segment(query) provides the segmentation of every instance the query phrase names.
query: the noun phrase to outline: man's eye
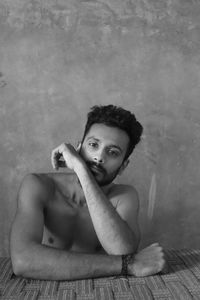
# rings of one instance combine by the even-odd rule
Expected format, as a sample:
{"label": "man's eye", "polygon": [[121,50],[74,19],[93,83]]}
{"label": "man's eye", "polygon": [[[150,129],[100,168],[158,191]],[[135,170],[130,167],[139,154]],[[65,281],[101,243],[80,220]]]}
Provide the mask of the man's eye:
{"label": "man's eye", "polygon": [[97,143],[90,142],[89,145],[90,147],[95,148],[98,146]]}
{"label": "man's eye", "polygon": [[108,153],[110,155],[116,157],[120,154],[119,153],[115,151],[111,150],[109,150]]}

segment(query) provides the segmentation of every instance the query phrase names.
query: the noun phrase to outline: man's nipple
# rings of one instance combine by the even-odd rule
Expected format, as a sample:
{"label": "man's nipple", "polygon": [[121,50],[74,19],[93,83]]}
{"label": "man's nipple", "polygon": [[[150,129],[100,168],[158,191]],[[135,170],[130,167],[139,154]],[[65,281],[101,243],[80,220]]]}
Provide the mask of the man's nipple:
{"label": "man's nipple", "polygon": [[51,245],[52,243],[53,245],[54,241],[52,237],[50,237],[49,236],[48,241]]}

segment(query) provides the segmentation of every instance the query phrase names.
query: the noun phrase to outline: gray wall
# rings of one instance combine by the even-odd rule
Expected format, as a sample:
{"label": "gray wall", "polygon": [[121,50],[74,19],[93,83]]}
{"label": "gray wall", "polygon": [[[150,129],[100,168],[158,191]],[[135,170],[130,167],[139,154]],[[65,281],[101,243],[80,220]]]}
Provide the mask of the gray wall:
{"label": "gray wall", "polygon": [[113,0],[96,1],[38,0],[0,0],[0,7],[0,190],[0,255],[8,255],[9,243],[8,237],[11,224],[16,208],[16,196],[19,185],[24,175],[30,172],[51,172],[50,153],[53,148],[65,140],[71,141],[75,145],[82,135],[87,112],[92,105],[114,103],[134,112],[145,128],[142,141],[135,151],[128,169],[119,180],[135,185],[140,195],[140,224],[143,236],[141,247],[158,240],[164,247],[200,247],[200,191],[199,187],[200,169],[199,157],[200,135],[200,102],[199,98],[200,88],[200,2],[193,0],[156,1],[144,0],[129,1]]}

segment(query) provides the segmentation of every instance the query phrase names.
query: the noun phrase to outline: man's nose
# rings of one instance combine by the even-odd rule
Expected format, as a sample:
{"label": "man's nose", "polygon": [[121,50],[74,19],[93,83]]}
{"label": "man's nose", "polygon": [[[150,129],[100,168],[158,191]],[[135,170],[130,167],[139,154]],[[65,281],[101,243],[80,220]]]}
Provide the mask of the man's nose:
{"label": "man's nose", "polygon": [[97,163],[103,164],[105,162],[105,158],[103,152],[104,151],[96,153],[96,155],[94,157],[94,161]]}

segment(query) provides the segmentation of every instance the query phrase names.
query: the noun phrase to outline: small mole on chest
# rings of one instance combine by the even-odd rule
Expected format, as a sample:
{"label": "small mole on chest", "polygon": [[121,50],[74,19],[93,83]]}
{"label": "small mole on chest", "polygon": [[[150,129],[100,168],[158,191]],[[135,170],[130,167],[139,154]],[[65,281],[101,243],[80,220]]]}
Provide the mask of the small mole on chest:
{"label": "small mole on chest", "polygon": [[52,237],[50,237],[49,236],[48,241],[51,245],[52,243],[53,245],[54,241]]}

